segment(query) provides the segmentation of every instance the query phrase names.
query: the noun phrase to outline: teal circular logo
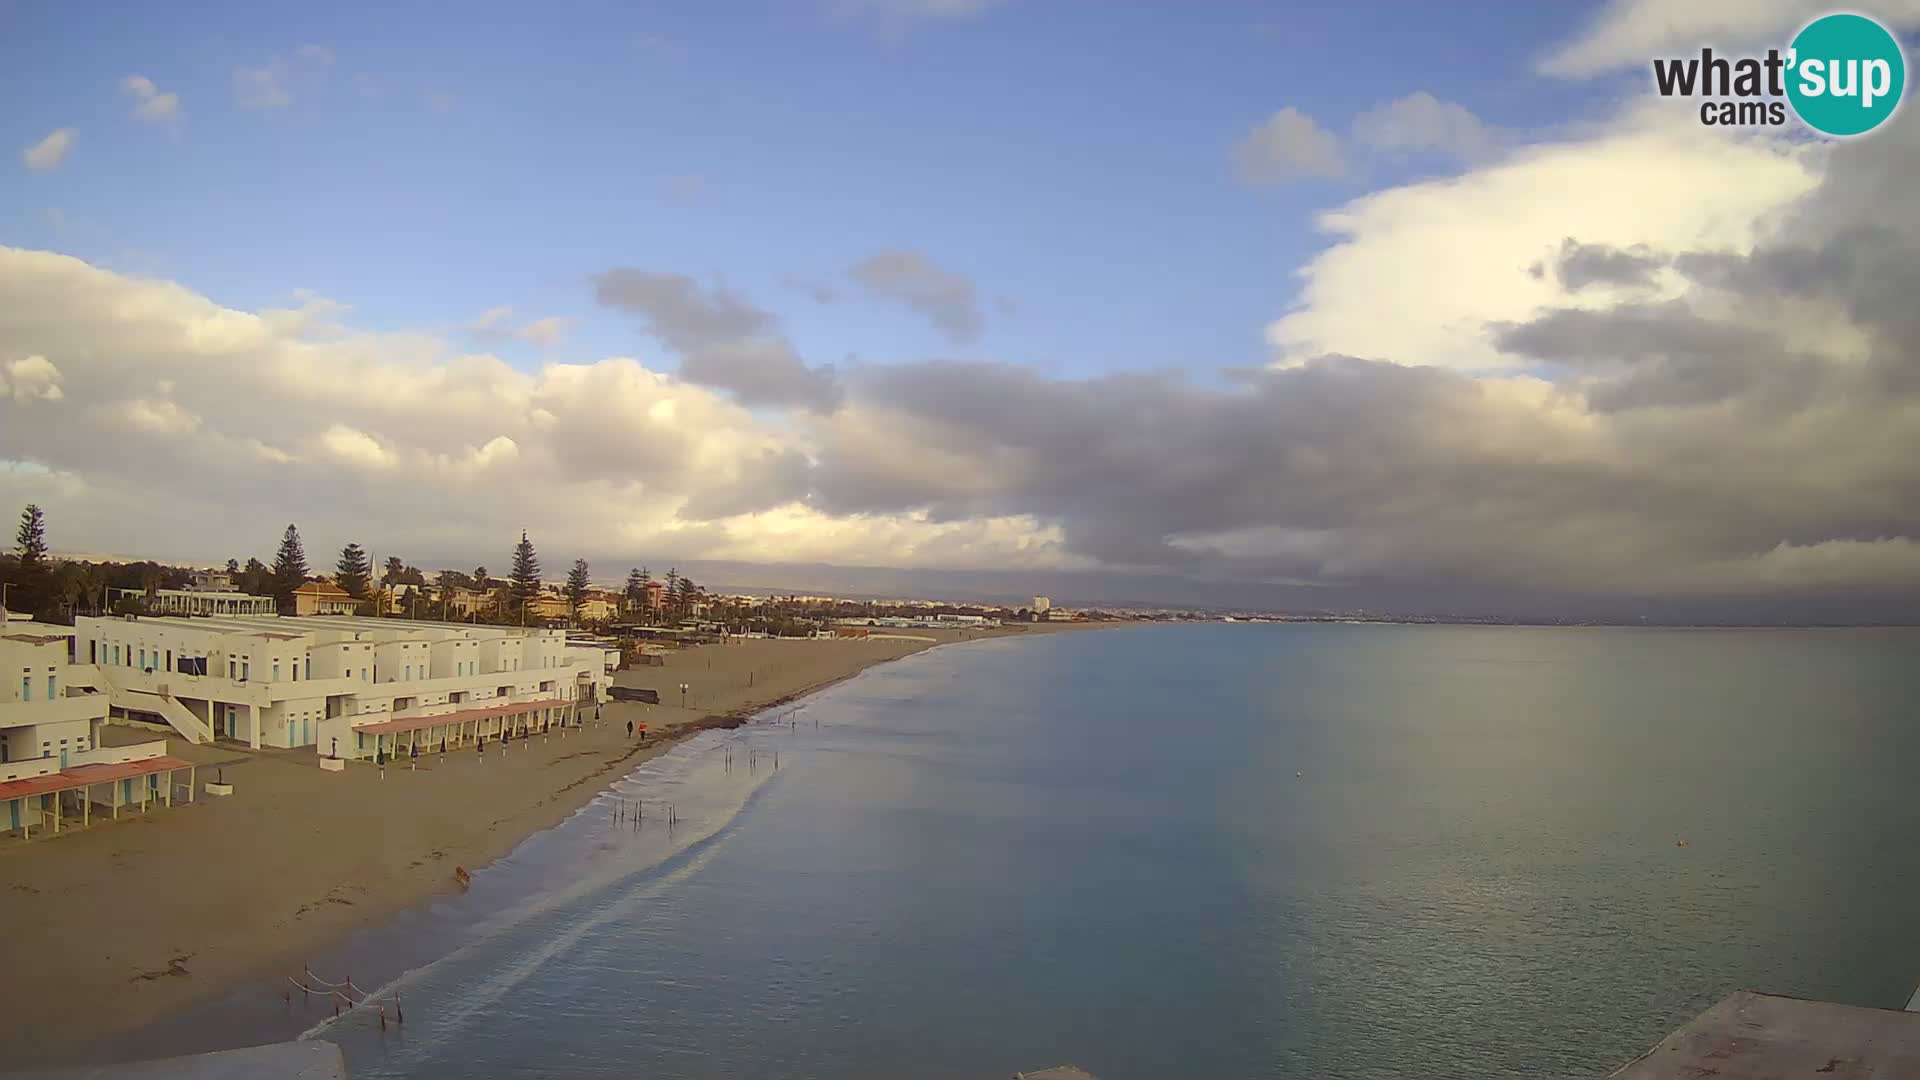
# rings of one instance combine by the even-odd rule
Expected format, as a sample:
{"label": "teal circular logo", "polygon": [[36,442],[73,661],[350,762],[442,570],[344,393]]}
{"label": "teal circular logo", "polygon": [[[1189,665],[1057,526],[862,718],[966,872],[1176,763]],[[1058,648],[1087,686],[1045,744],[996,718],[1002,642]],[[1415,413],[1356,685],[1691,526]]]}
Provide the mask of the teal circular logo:
{"label": "teal circular logo", "polygon": [[1861,15],[1844,13],[1826,15],[1810,23],[1791,41],[1787,95],[1799,117],[1812,128],[1832,136],[1855,136],[1873,130],[1892,115],[1903,97],[1907,60],[1898,39],[1876,21]]}

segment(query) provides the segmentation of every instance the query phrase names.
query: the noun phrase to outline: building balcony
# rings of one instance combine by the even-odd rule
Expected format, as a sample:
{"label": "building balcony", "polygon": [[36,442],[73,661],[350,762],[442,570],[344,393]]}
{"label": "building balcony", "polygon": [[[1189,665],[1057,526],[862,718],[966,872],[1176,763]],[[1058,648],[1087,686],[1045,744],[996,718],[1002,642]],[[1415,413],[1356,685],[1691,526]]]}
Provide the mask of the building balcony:
{"label": "building balcony", "polygon": [[0,703],[0,728],[104,719],[108,709],[108,697],[103,694],[82,694],[47,700]]}

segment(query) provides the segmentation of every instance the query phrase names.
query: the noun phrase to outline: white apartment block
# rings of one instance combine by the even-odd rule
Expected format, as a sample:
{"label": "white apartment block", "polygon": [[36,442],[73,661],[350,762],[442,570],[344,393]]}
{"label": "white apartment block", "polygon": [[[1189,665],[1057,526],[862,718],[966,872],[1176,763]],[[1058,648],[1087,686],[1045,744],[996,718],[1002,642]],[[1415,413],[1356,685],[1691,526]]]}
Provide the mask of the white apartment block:
{"label": "white apartment block", "polygon": [[237,740],[253,747],[312,747],[320,754],[355,759],[419,747],[460,746],[506,733],[544,729],[586,704],[604,700],[610,678],[604,649],[567,644],[564,631],[349,616],[242,616],[202,618],[104,617],[78,619],[75,659],[94,666],[114,709],[163,721],[192,741]]}
{"label": "white apartment block", "polygon": [[70,663],[71,628],[10,620],[0,630],[0,789],[0,831],[15,831],[29,837],[35,829],[59,830],[63,821],[88,824],[97,804],[117,818],[122,805],[172,803],[175,771],[187,768],[189,793],[192,787],[191,764],[165,755],[165,739],[112,747],[100,746],[99,735],[109,711],[108,695],[96,691],[90,668]]}

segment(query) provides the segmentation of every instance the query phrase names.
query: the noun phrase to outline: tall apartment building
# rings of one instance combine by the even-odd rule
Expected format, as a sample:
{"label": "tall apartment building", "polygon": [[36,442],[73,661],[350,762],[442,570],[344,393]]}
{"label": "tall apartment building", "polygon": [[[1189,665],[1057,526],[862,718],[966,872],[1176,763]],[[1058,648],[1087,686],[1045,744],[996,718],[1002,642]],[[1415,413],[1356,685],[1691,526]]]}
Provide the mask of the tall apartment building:
{"label": "tall apartment building", "polygon": [[348,616],[292,617],[258,616],[222,618],[82,617],[76,627],[75,658],[97,667],[99,684],[115,709],[163,721],[194,742],[231,739],[256,747],[307,747],[344,758],[363,757],[417,742],[437,747],[443,738],[452,746],[507,730],[542,729],[583,705],[604,699],[610,678],[604,649],[568,644],[562,630],[456,624]]}

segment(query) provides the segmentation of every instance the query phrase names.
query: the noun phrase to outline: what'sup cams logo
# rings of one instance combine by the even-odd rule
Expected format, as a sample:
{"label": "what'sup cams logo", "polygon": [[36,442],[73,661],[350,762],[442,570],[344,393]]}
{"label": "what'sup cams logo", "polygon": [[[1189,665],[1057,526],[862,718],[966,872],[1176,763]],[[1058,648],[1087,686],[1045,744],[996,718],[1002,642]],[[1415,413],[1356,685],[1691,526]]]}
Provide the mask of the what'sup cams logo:
{"label": "what'sup cams logo", "polygon": [[1699,56],[1653,60],[1655,86],[1662,97],[1704,98],[1698,109],[1702,124],[1713,126],[1776,126],[1788,123],[1787,105],[1805,124],[1827,135],[1844,137],[1866,134],[1890,119],[1902,100],[1906,79],[1906,56],[1898,39],[1877,21],[1859,14],[1839,13],[1819,17],[1800,30],[1786,50],[1769,49],[1763,57],[1723,57],[1704,47]]}

